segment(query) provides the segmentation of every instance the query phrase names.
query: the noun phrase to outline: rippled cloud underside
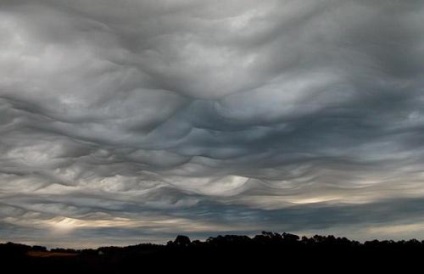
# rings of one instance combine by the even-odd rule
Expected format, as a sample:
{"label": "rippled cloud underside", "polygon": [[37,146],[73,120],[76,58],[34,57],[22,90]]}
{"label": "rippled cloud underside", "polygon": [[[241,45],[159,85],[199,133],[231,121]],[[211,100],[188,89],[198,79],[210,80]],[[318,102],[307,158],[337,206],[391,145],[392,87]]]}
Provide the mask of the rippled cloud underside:
{"label": "rippled cloud underside", "polygon": [[252,234],[262,230],[285,231],[302,234],[333,233],[358,239],[381,238],[423,238],[424,224],[424,2],[417,0],[390,1],[372,0],[220,0],[214,1],[178,0],[1,0],[0,9],[0,240],[75,247],[142,242],[162,242],[180,233],[200,238],[225,233]]}

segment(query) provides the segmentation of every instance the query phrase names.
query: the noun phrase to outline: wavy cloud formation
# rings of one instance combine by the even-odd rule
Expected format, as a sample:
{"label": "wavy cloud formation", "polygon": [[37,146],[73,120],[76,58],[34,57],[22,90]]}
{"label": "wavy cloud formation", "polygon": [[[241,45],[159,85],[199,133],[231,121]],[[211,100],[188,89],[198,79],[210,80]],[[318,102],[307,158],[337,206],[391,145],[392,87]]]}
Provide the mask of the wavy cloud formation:
{"label": "wavy cloud formation", "polygon": [[260,230],[286,230],[299,233],[334,233],[364,239],[384,236],[388,238],[415,237],[424,227],[421,207],[424,196],[424,109],[424,2],[413,0],[396,1],[320,0],[285,1],[223,0],[209,2],[198,0],[100,0],[2,0],[0,7],[0,240],[72,246],[133,243],[137,241],[163,241],[179,233],[200,237],[221,233],[254,233]]}

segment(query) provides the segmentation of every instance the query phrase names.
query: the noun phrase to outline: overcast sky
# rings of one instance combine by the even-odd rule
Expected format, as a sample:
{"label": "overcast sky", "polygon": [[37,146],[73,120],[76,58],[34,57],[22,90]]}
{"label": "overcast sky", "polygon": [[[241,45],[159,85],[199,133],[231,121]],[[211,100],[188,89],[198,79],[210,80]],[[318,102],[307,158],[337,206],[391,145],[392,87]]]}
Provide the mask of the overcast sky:
{"label": "overcast sky", "polygon": [[335,234],[361,240],[376,238],[424,238],[424,1],[418,0],[136,0],[0,0],[0,241],[13,241],[52,246],[82,247],[104,245],[122,245],[143,242],[164,242],[182,233],[197,238],[225,234],[254,234],[263,230],[304,234]]}

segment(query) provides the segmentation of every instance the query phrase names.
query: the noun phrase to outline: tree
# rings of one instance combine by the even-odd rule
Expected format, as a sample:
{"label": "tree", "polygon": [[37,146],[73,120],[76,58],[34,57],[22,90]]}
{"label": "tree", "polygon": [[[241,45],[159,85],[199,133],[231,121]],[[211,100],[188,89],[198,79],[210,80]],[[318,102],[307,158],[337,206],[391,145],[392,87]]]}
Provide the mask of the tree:
{"label": "tree", "polygon": [[184,235],[178,235],[174,241],[175,246],[184,247],[186,247],[190,245],[191,243],[191,241],[189,237]]}

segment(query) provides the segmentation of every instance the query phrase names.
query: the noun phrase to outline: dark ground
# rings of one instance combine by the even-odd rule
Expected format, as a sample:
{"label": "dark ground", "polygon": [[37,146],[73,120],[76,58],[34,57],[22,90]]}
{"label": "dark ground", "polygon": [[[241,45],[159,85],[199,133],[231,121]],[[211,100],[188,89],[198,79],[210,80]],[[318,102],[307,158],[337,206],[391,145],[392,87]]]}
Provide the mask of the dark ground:
{"label": "dark ground", "polygon": [[156,271],[178,271],[182,270],[199,272],[216,271],[244,271],[254,272],[259,269],[265,273],[269,272],[328,271],[347,272],[351,271],[384,270],[396,270],[404,272],[408,269],[421,270],[424,260],[424,242],[413,240],[396,242],[392,241],[372,241],[361,243],[331,236],[299,237],[293,234],[264,232],[254,237],[229,235],[210,238],[204,242],[196,241],[191,242],[187,236],[180,236],[164,245],[141,244],[127,247],[103,247],[96,249],[81,250],[61,249],[48,250],[40,246],[30,246],[12,243],[0,244],[0,262],[5,269],[10,268],[13,272],[26,271],[33,273],[138,273]]}

